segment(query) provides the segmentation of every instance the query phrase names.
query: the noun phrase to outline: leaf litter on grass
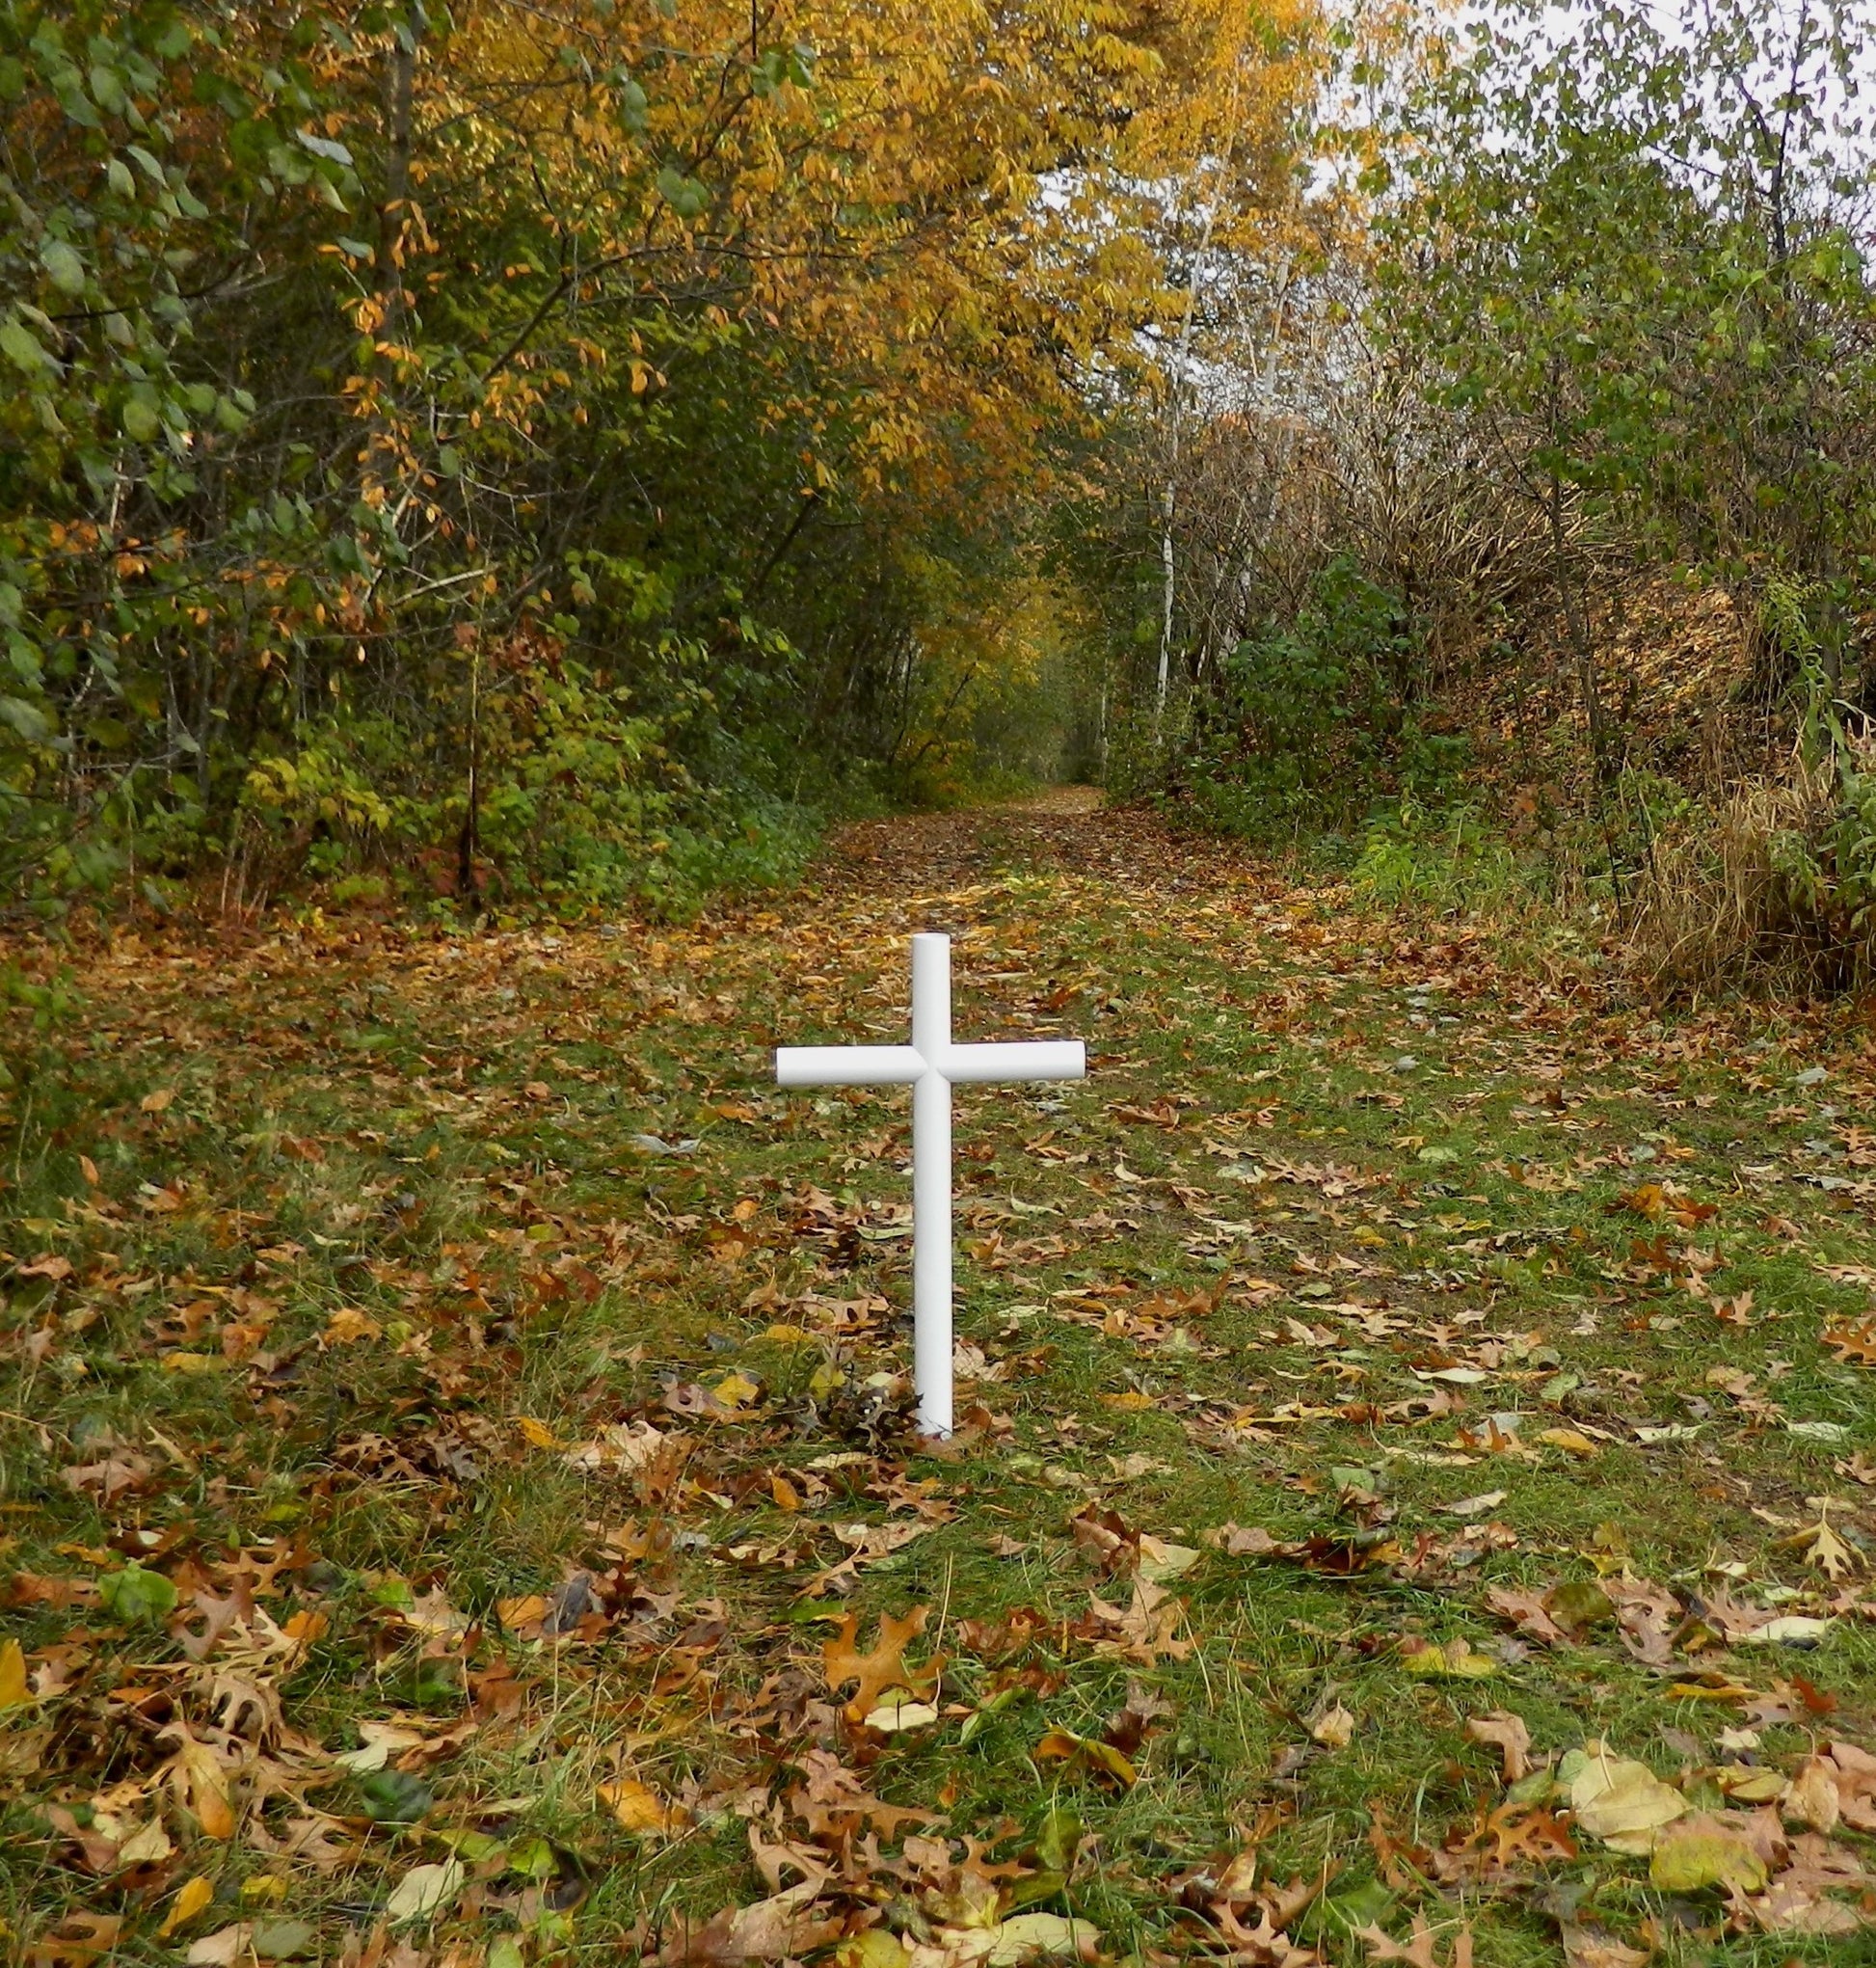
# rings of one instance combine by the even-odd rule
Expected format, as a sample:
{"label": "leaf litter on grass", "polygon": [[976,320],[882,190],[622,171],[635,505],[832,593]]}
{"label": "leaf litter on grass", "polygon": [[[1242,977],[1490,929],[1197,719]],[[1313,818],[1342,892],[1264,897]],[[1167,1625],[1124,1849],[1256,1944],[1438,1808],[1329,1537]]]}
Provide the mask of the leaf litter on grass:
{"label": "leaf litter on grass", "polygon": [[[179,1958],[500,1967],[635,1950],[671,1967],[817,1957],[857,1968],[1067,1960],[1631,1964],[1676,1928],[1829,1951],[1871,1921],[1869,1510],[1863,1333],[1876,1273],[1865,1197],[1811,1183],[1822,1141],[1863,1152],[1741,1014],[1653,1025],[1500,966],[1471,931],[1426,940],[1119,815],[1032,826],[1019,867],[976,871],[970,820],[859,829],[809,905],[734,911],[685,930],[504,931],[470,940],[334,923],[204,941],[159,930],[95,947],[58,1099],[20,1149],[6,1309],[12,1426],[0,1759],[11,1792],[9,1944],[40,1968],[85,1968],[131,1937]],[[971,1102],[959,1120],[961,1433],[942,1454],[907,1435],[905,1115],[890,1095],[781,1096],[765,1084],[771,1039],[853,1037],[897,1007],[908,930],[957,931],[959,987],[984,1029],[1086,1037],[1088,1088]],[[1834,1099],[1872,1091],[1859,1040],[1786,1017],[1773,1046],[1832,1054]]]}

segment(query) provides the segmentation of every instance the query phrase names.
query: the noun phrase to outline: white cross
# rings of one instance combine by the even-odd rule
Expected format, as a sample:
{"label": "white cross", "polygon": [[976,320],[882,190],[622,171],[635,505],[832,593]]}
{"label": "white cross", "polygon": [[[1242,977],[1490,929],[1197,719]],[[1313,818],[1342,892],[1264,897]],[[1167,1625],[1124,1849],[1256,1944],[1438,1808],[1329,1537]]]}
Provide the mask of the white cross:
{"label": "white cross", "polygon": [[950,937],[942,933],[920,933],[912,938],[910,1046],[781,1047],[775,1055],[777,1084],[786,1087],[912,1084],[913,1088],[913,1165],[914,1377],[920,1430],[930,1436],[949,1438],[953,1427],[951,1167],[951,1085],[957,1083],[1082,1079],[1086,1075],[1085,1048],[1079,1040],[953,1044],[951,1036]]}

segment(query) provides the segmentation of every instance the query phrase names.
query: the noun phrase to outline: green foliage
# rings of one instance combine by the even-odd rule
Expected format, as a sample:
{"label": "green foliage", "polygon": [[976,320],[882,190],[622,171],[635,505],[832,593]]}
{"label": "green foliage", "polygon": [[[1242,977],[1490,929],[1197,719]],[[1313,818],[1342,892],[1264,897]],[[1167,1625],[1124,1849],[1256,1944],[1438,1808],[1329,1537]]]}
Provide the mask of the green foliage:
{"label": "green foliage", "polygon": [[1432,68],[1402,119],[1409,169],[1397,202],[1376,317],[1384,339],[1431,364],[1438,396],[1462,417],[1469,440],[1499,464],[1509,495],[1549,516],[1560,551],[1582,524],[1754,594],[1781,583],[1802,601],[1834,689],[1840,679],[1847,620],[1875,510],[1876,299],[1859,239],[1876,173],[1876,144],[1857,97],[1864,28],[1847,0],[1783,13],[1726,0],[1669,27],[1637,0],[1602,0],[1560,22],[1514,0],[1476,22],[1469,51]]}
{"label": "green foliage", "polygon": [[1475,804],[1457,800],[1443,807],[1426,805],[1410,794],[1387,804],[1367,825],[1350,878],[1358,893],[1383,906],[1422,908],[1437,912],[1496,909],[1515,897],[1532,893],[1537,872],[1508,845],[1501,824]]}
{"label": "green foliage", "polygon": [[1292,623],[1272,622],[1226,658],[1220,702],[1194,741],[1192,788],[1200,811],[1235,831],[1266,839],[1349,824],[1392,785],[1444,786],[1464,753],[1461,741],[1425,732],[1410,707],[1417,675],[1420,638],[1401,600],[1374,582],[1349,556],[1337,556],[1318,574],[1306,604]]}

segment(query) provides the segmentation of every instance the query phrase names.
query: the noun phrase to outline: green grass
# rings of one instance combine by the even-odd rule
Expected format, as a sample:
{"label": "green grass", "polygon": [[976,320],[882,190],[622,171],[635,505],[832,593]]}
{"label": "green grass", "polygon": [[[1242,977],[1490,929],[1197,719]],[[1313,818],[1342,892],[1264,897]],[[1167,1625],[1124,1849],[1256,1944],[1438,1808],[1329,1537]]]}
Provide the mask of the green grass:
{"label": "green grass", "polygon": [[[1868,1374],[1819,1344],[1826,1319],[1867,1317],[1870,1283],[1821,1270],[1875,1266],[1862,1125],[1871,1070],[1855,1028],[1742,1009],[1661,1024],[1496,969],[1487,943],[1346,912],[1346,896],[1213,864],[1125,819],[916,822],[899,865],[825,896],[669,930],[451,939],[332,924],[227,947],[173,930],[86,953],[82,1011],[12,1092],[3,1465],[9,1570],[87,1588],[140,1551],[182,1591],[225,1594],[240,1553],[288,1559],[262,1606],[322,1623],[275,1685],[287,1728],[328,1753],[357,1747],[365,1721],[465,1733],[419,1770],[437,1802],[417,1827],[369,1826],[358,1777],[304,1767],[221,1841],[166,1805],[173,1852],[134,1877],[98,1875],[44,1816],[149,1780],[171,1752],[113,1691],[147,1685],[205,1728],[210,1684],[164,1631],[16,1581],[6,1621],[49,1694],[0,1715],[13,1801],[0,1829],[1,1918],[24,1944],[78,1906],[121,1912],[120,1955],[154,1961],[240,1918],[302,1920],[328,1959],[405,1874],[474,1831],[500,1850],[431,1945],[513,1932],[528,1955],[609,1959],[642,1924],[760,1899],[745,1828],[756,1790],[785,1795],[817,1733],[880,1794],[1015,1852],[1066,1802],[1089,1839],[1066,1894],[1116,1956],[1182,1947],[1173,1881],[1259,1827],[1267,1880],[1340,1869],[1302,1928],[1334,1962],[1365,1959],[1354,1913],[1407,1935],[1412,1908],[1471,1921],[1481,1968],[1558,1961],[1557,1893],[1670,1962],[1868,1961],[1864,1937],[1728,1934],[1717,1899],[1663,1901],[1644,1867],[1585,1840],[1578,1862],[1444,1888],[1420,1873],[1502,1794],[1496,1753],[1466,1739],[1467,1716],[1515,1710],[1541,1756],[1600,1737],[1670,1776],[1713,1762],[1740,1703],[1681,1699],[1604,1631],[1554,1650],[1519,1642],[1486,1595],[1617,1571],[1813,1613],[1862,1582],[1876,1440]],[[903,1020],[904,934],[925,925],[957,930],[960,1035],[1059,1029],[1090,1042],[1085,1086],[959,1095],[959,1334],[1002,1377],[961,1392],[996,1418],[945,1458],[919,1453],[866,1379],[905,1370],[907,1112],[896,1092],[783,1097],[766,1083],[767,1046],[888,1036]],[[845,1734],[818,1669],[833,1619],[922,1606],[949,1664],[936,1726],[882,1741]],[[1822,1646],[1685,1656],[1763,1694],[1802,1674],[1817,1709],[1765,1724],[1759,1757],[1788,1766],[1820,1733],[1866,1739],[1876,1631],[1848,1602]],[[1089,1502],[1201,1558],[1172,1579],[1175,1653],[1129,1659],[1089,1606],[1131,1600],[1075,1540],[1069,1520]],[[1129,1791],[1034,1752],[1049,1729],[1097,1736],[1134,1684],[1161,1701]],[[1385,1536],[1397,1555],[1351,1577],[1208,1547],[1232,1523],[1294,1541]],[[576,1468],[566,1453],[641,1415],[689,1440],[683,1469]],[[614,1596],[591,1642],[531,1638],[523,1607],[583,1569]],[[664,1845],[622,1831],[594,1793],[626,1774],[687,1804],[695,1824]],[[1488,1681],[1414,1681],[1401,1663],[1412,1635],[1492,1650]],[[1821,1496],[1857,1569],[1834,1585],[1788,1544]],[[759,1390],[736,1420],[675,1416],[661,1401],[740,1371]],[[919,1536],[843,1574],[841,1527],[917,1523]],[[1039,1631],[1007,1658],[967,1638],[1027,1607]],[[426,1633],[399,1609],[438,1589],[469,1631]],[[199,1874],[212,1904],[162,1941],[163,1909]],[[918,858],[935,826],[970,865],[961,889]],[[1309,1727],[1339,1701],[1357,1718],[1346,1748],[1316,1746]],[[350,1856],[282,1850],[317,1813]],[[1487,1417],[1514,1414],[1514,1453],[1493,1452]],[[1539,1437],[1595,1430],[1593,1459]],[[125,1467],[117,1495],[67,1470]]]}

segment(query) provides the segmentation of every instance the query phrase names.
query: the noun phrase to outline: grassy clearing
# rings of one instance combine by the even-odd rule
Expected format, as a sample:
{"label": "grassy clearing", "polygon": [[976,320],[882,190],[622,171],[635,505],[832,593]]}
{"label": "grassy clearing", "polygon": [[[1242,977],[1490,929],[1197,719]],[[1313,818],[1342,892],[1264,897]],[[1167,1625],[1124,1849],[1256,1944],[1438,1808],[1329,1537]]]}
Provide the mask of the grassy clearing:
{"label": "grassy clearing", "polygon": [[[54,1968],[108,1959],[339,1959],[389,1944],[458,1964],[657,1953],[666,1968],[838,1951],[850,1968],[939,1967],[1071,1940],[997,1922],[1072,1914],[1112,1959],[1207,1953],[1249,1963],[1414,1961],[1771,1963],[1871,1960],[1861,1802],[1780,1790],[1818,1745],[1867,1742],[1876,1629],[1862,1610],[1876,1460],[1871,1055],[1860,1029],[1742,1011],[1664,1024],[1552,994],[1461,931],[1431,938],[1194,852],[1131,817],[1010,815],[851,829],[817,899],[675,930],[435,939],[327,923],[238,941],[128,933],[86,957],[84,1015],[13,1094],[4,1380],[8,1653],[0,1653],[9,1943]],[[906,1107],[896,1092],[783,1097],[767,1085],[768,1045],[896,1035],[904,1021],[904,935],[922,926],[956,935],[959,1033],[1085,1036],[1086,1085],[960,1095],[960,1328],[968,1429],[942,1457],[905,1435]],[[1586,1830],[1569,1755],[1597,1738],[1763,1848],[1758,1879],[1681,1881]],[[898,1732],[823,1649],[922,1606],[925,1630],[874,1666],[939,1712]],[[1467,1722],[1514,1714],[1530,1741],[1514,1757]],[[760,1903],[776,1930],[701,1922]]]}

